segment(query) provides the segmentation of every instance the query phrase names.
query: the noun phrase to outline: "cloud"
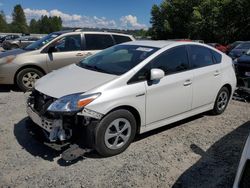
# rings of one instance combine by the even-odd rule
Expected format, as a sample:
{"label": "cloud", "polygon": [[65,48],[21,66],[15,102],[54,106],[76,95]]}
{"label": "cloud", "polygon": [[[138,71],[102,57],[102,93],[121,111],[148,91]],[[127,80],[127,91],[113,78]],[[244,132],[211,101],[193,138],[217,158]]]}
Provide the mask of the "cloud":
{"label": "cloud", "polygon": [[121,26],[124,28],[131,29],[129,28],[138,29],[145,29],[148,27],[144,24],[142,24],[138,23],[137,17],[136,16],[128,15],[126,16],[124,16],[120,18]]}
{"label": "cloud", "polygon": [[75,27],[97,27],[101,28],[104,27],[115,28],[116,26],[116,22],[113,20],[108,20],[107,18],[103,17],[100,18],[95,16],[94,17],[84,16],[76,14],[68,14],[56,9],[51,10],[49,11],[42,9],[35,9],[26,8],[24,11],[28,22],[32,19],[39,19],[42,15],[53,16],[58,16],[62,18],[63,24],[64,26]]}
{"label": "cloud", "polygon": [[[148,27],[144,24],[139,24],[136,16],[129,15],[121,17],[116,23],[116,21],[111,19],[107,19],[106,17],[88,16],[76,14],[68,14],[57,9],[49,10],[50,11],[43,9],[35,9],[25,8],[24,11],[27,21],[28,24],[32,18],[37,20],[41,18],[41,16],[57,16],[61,17],[63,22],[63,26],[70,27],[79,27],[100,28],[121,29],[144,29]],[[8,22],[9,24],[12,20],[12,19],[10,15],[6,16]]]}

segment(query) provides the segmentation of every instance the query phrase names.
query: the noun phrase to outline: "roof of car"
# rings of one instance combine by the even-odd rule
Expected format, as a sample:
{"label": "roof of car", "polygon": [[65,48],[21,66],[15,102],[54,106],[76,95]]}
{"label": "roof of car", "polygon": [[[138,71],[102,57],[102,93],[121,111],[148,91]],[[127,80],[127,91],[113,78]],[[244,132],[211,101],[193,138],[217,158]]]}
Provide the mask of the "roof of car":
{"label": "roof of car", "polygon": [[153,40],[139,40],[135,41],[128,42],[125,44],[134,45],[147,46],[151,47],[162,48],[166,46],[174,43],[178,43],[177,41],[165,40],[166,41],[162,40],[155,41]]}
{"label": "roof of car", "polygon": [[54,32],[54,34],[58,34],[73,33],[78,33],[93,34],[110,34],[115,35],[128,36],[132,36],[132,35],[121,33],[110,32],[104,31],[88,31],[82,30],[78,29],[80,30],[68,30],[58,31]]}

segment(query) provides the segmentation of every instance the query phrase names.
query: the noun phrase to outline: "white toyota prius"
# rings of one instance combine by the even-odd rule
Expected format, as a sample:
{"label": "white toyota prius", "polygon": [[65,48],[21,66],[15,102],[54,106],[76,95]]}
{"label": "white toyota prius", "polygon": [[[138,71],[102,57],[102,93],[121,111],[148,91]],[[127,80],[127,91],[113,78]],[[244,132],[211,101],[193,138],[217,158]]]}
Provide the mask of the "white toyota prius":
{"label": "white toyota prius", "polygon": [[100,155],[109,156],[118,154],[125,150],[133,140],[136,134],[140,134],[206,111],[210,111],[217,115],[223,113],[236,87],[236,78],[231,58],[217,50],[206,45],[192,42],[158,41],[135,41],[114,46],[87,58],[76,64],[71,65],[55,71],[43,77],[37,81],[35,87],[28,100],[27,111],[29,116],[36,125],[44,130],[50,142],[65,141],[70,139],[79,131],[78,127],[85,127],[87,131],[87,139],[90,144]]}

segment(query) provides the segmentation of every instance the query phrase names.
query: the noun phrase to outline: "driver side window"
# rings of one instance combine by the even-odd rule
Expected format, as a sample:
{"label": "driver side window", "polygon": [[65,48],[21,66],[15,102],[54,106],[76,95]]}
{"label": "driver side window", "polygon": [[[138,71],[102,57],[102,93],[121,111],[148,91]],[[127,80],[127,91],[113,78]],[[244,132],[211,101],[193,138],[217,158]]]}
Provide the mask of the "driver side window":
{"label": "driver side window", "polygon": [[130,84],[143,81],[148,80],[150,76],[150,71],[152,68],[156,68],[161,69],[165,72],[165,75],[172,74],[184,71],[189,69],[189,65],[188,58],[186,50],[186,46],[180,46],[167,50],[159,55],[146,65],[133,76],[128,82],[128,84]]}
{"label": "driver side window", "polygon": [[79,35],[68,35],[70,36],[66,36],[61,38],[54,43],[54,47],[57,53],[58,52],[63,52],[76,51],[80,51],[81,49],[81,36]]}

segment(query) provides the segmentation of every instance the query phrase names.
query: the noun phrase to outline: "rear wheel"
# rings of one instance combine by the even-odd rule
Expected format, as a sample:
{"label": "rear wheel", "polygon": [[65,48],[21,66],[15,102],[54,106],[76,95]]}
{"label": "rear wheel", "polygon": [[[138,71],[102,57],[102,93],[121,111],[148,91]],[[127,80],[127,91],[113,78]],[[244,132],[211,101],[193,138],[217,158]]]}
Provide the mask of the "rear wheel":
{"label": "rear wheel", "polygon": [[222,87],[217,96],[212,112],[214,115],[218,115],[224,112],[228,104],[230,97],[229,91],[226,87]]}
{"label": "rear wheel", "polygon": [[44,75],[42,72],[34,68],[28,68],[21,70],[18,74],[17,73],[16,82],[19,88],[24,91],[28,91],[32,89],[33,88],[36,81]]}
{"label": "rear wheel", "polygon": [[126,110],[120,109],[122,110],[117,110],[112,112],[103,118],[97,126],[95,130],[95,148],[100,155],[105,156],[111,156],[116,155],[124,151],[130,144],[133,140],[135,136],[136,130],[136,122],[135,118],[132,113]]}

